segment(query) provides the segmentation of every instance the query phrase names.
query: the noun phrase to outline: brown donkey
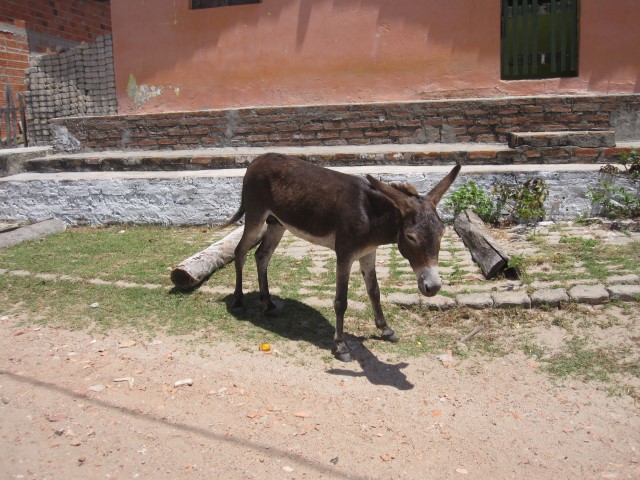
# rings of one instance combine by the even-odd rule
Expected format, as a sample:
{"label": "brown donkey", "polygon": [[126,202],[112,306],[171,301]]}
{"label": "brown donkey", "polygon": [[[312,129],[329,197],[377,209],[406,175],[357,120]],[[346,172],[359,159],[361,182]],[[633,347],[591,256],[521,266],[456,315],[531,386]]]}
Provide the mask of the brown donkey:
{"label": "brown donkey", "polygon": [[319,167],[294,157],[270,153],[258,157],[249,166],[244,177],[240,209],[224,226],[229,226],[245,216],[244,234],[235,250],[236,282],[234,308],[243,307],[242,274],[247,254],[265,222],[269,225],[263,239],[255,253],[261,301],[267,314],[276,311],[268,289],[267,268],[271,257],[286,230],[310,242],[333,249],[337,255],[335,308],[336,328],[334,338],[336,359],[350,361],[350,353],[343,336],[343,325],[347,302],[348,281],[353,262],[358,260],[374,312],[376,326],[382,330],[382,338],[395,343],[399,339],[387,325],[380,303],[380,293],[375,270],[376,249],[379,245],[397,243],[400,252],[409,262],[417,277],[419,290],[426,296],[434,296],[439,290],[442,283],[437,271],[439,249],[445,226],[437,214],[436,205],[455,179],[460,169],[459,164],[427,194],[421,197],[411,184],[393,185],[384,183],[368,175],[366,179]]}

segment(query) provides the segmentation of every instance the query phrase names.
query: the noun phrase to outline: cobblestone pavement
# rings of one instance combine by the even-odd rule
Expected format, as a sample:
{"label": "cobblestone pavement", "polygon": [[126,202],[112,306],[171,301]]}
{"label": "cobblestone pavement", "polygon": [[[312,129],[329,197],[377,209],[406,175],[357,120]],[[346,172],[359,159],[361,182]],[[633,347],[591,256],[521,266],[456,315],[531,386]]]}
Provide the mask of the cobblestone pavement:
{"label": "cobblestone pavement", "polygon": [[[523,277],[518,280],[497,279],[486,280],[465,246],[452,227],[448,227],[442,242],[439,271],[443,282],[442,290],[437,296],[430,298],[419,295],[414,274],[408,263],[399,253],[395,245],[387,245],[377,248],[377,271],[383,301],[404,305],[417,305],[429,309],[443,309],[461,306],[479,309],[492,308],[556,306],[563,301],[598,304],[611,300],[636,301],[640,298],[640,263],[631,266],[596,258],[595,263],[607,272],[606,277],[595,278],[583,263],[577,262],[571,266],[547,261],[555,248],[567,244],[582,244],[588,247],[607,246],[623,249],[635,242],[640,242],[640,233],[607,229],[600,225],[578,225],[571,222],[557,224],[548,222],[534,229],[519,227],[492,230],[494,235],[510,255],[522,256],[527,265]],[[327,283],[326,289],[309,289],[322,282],[322,278],[335,268],[335,254],[330,250],[307,242],[287,233],[277,251],[301,261],[311,259],[309,271],[318,277],[300,286],[300,295],[312,295],[306,299],[311,304],[327,307],[333,306],[334,285]],[[356,280],[359,276],[357,261],[352,268],[349,308],[364,309],[368,301],[364,286]]]}

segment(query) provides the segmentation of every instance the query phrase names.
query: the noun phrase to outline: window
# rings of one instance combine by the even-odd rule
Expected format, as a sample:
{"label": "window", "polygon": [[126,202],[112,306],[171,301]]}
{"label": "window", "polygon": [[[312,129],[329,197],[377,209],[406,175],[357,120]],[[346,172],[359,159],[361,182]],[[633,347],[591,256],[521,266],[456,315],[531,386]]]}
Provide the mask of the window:
{"label": "window", "polygon": [[502,0],[501,29],[501,78],[505,80],[535,79],[578,76],[578,0]]}
{"label": "window", "polygon": [[250,4],[257,4],[261,3],[261,0],[191,0],[191,9],[201,9],[218,7],[231,6]]}

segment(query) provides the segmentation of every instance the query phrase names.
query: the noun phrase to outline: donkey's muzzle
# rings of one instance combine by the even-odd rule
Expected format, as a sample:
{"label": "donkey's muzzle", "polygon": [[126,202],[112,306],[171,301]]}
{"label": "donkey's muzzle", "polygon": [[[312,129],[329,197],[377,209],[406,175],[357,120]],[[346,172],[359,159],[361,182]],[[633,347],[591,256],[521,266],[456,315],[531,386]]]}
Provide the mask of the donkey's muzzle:
{"label": "donkey's muzzle", "polygon": [[438,274],[437,268],[427,267],[422,269],[417,272],[418,287],[422,294],[429,297],[436,295],[440,289],[442,285],[441,279]]}

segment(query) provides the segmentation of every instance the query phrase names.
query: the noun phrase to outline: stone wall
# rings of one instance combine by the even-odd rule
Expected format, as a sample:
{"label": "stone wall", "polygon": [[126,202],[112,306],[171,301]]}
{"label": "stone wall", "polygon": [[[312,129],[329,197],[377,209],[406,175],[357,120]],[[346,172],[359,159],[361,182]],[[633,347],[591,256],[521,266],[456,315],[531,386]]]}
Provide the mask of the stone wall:
{"label": "stone wall", "polygon": [[117,112],[112,41],[111,35],[98,38],[94,43],[84,44],[58,54],[46,55],[31,58],[30,67],[27,71],[27,92],[25,96],[27,105],[27,121],[30,145],[50,145],[53,139],[51,129],[50,122],[53,118],[75,116],[113,115]]}
{"label": "stone wall", "polygon": [[56,150],[158,149],[176,149],[230,146],[262,146],[357,145],[403,143],[506,142],[509,133],[522,131],[597,130],[614,130],[617,141],[640,139],[640,95],[608,95],[604,96],[583,96],[513,97],[498,99],[444,100],[398,103],[353,104],[288,107],[269,107],[137,115],[55,119],[52,123],[60,134],[53,140]]}
{"label": "stone wall", "polygon": [[[63,220],[70,225],[95,225],[115,223],[179,225],[220,224],[229,219],[239,206],[243,171],[225,174],[190,174],[186,172],[147,172],[130,175],[122,172],[92,175],[80,174],[23,174],[11,177],[0,178],[0,220],[10,222],[25,222],[55,218]],[[546,202],[547,220],[569,220],[581,215],[591,215],[591,202],[585,198],[587,187],[595,183],[600,174],[597,169],[581,171],[516,171],[499,173],[493,172],[462,172],[456,182],[456,186],[473,179],[483,190],[489,191],[495,183],[521,183],[531,177],[542,178],[547,182],[550,194]],[[427,193],[449,170],[449,166],[423,173],[403,173],[378,175],[384,181],[402,182],[409,181],[422,193]],[[451,218],[443,213],[443,218]]]}

